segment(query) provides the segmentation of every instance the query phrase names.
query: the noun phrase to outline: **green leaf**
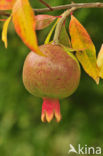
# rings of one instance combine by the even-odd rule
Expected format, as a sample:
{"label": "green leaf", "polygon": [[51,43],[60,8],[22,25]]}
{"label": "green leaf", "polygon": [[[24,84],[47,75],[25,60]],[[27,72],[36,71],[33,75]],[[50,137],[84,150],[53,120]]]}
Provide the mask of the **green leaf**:
{"label": "green leaf", "polygon": [[67,46],[60,45],[65,49],[63,50],[69,54],[67,55],[69,55],[79,64],[78,60],[77,59],[73,53],[74,51],[74,49],[66,47]]}
{"label": "green leaf", "polygon": [[59,38],[59,42],[65,46],[70,47],[71,47],[71,43],[67,32],[64,24],[63,24],[60,34]]}

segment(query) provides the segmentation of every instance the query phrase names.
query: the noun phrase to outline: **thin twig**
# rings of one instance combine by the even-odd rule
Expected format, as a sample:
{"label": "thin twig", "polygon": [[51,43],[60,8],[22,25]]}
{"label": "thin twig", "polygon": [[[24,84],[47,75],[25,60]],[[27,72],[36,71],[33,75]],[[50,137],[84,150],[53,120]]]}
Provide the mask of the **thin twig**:
{"label": "thin twig", "polygon": [[[75,9],[84,8],[103,8],[103,3],[97,2],[95,3],[77,3],[71,4],[63,5],[52,7],[51,8],[53,9],[48,8],[38,9],[33,9],[35,12],[40,13],[52,11],[59,10],[71,9],[73,7],[77,8]],[[7,17],[11,15],[8,13],[3,12],[5,11],[0,11],[0,15],[7,16]]]}
{"label": "thin twig", "polygon": [[43,4],[48,8],[49,8],[50,11],[53,11],[52,7],[47,3],[43,0],[38,0]]}
{"label": "thin twig", "polygon": [[[57,10],[61,10],[70,9],[73,7],[78,8],[76,9],[83,8],[103,8],[103,3],[97,2],[95,3],[77,3],[71,4],[63,5],[52,7],[53,11]],[[45,8],[41,9],[34,9],[35,12],[44,13],[42,12],[47,12],[52,11],[48,8]]]}

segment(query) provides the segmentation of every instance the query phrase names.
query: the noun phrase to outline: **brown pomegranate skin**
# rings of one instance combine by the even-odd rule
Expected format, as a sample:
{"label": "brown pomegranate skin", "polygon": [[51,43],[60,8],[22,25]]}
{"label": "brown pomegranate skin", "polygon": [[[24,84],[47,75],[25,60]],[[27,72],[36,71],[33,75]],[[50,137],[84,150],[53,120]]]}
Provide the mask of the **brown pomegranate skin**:
{"label": "brown pomegranate skin", "polygon": [[42,45],[39,47],[42,52],[45,56],[41,56],[39,55],[34,52],[30,52],[26,58],[23,69],[23,82],[25,87],[29,92],[35,96],[45,98],[43,97],[61,99],[69,96],[77,89],[80,79],[80,67],[78,62],[73,54],[67,54],[64,50],[60,45],[50,44],[46,44],[48,45]]}

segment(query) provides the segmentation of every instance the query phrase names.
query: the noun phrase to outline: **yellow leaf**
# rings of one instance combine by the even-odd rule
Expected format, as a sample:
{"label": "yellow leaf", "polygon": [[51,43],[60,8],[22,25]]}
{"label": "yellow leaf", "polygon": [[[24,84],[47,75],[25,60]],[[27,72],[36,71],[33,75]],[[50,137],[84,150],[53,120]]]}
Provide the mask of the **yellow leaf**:
{"label": "yellow leaf", "polygon": [[97,64],[99,68],[99,75],[103,80],[103,43],[100,50],[100,52],[98,54],[97,60]]}
{"label": "yellow leaf", "polygon": [[[99,70],[97,66],[96,59],[96,52],[95,47],[89,35],[85,29],[76,18],[75,18],[72,14],[69,28],[71,39],[72,47],[73,49],[77,49],[76,56],[80,62],[84,69],[88,74],[90,76],[95,80],[98,85],[99,81]],[[79,51],[82,50],[81,52]]]}
{"label": "yellow leaf", "polygon": [[50,42],[50,39],[55,28],[59,20],[58,18],[57,21],[56,21],[48,34],[44,43],[47,44]]}
{"label": "yellow leaf", "polygon": [[12,9],[13,6],[16,0],[0,0],[0,10],[8,10]]}
{"label": "yellow leaf", "polygon": [[4,23],[2,33],[2,41],[4,42],[6,49],[7,47],[7,34],[8,26],[10,22],[11,18],[11,15]]}
{"label": "yellow leaf", "polygon": [[15,28],[16,31],[19,36],[22,40],[31,50],[40,55],[43,55],[41,51],[40,51],[38,46],[36,33],[35,31],[36,23],[35,16],[33,10],[30,5],[28,0],[17,0],[13,8],[12,17],[13,15],[13,21]]}

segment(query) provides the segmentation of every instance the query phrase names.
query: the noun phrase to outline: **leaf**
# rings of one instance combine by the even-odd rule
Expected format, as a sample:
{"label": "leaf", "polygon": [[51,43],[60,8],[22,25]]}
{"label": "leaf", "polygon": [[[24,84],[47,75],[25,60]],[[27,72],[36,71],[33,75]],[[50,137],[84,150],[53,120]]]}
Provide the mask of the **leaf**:
{"label": "leaf", "polygon": [[73,49],[66,47],[62,45],[61,45],[64,49],[65,52],[67,52],[67,54],[73,58],[77,63],[79,66],[79,63],[76,57],[75,56],[72,52],[73,52]]}
{"label": "leaf", "polygon": [[51,24],[57,17],[48,15],[37,15],[36,17],[35,15],[36,21],[36,30],[40,30],[45,28]]}
{"label": "leaf", "polygon": [[[76,18],[75,18],[72,14],[70,23],[69,28],[69,30],[71,38],[71,41],[73,49],[77,49],[76,56],[80,62],[84,69],[88,74],[90,76],[95,80],[98,85],[99,81],[99,70],[97,66],[96,59],[96,52],[95,47],[89,35],[85,29]],[[79,51],[82,50],[82,52]]]}
{"label": "leaf", "polygon": [[59,38],[59,42],[65,46],[70,47],[71,47],[71,43],[67,32],[64,24],[63,24],[60,34]]}
{"label": "leaf", "polygon": [[7,20],[5,19],[0,19],[0,21],[4,21],[3,22]]}
{"label": "leaf", "polygon": [[74,56],[73,52],[74,53],[77,51],[75,49],[65,46],[62,44],[59,45],[62,46],[65,50],[71,52]]}
{"label": "leaf", "polygon": [[12,9],[13,6],[16,0],[0,0],[0,10],[8,10]]}
{"label": "leaf", "polygon": [[57,21],[56,21],[48,34],[44,43],[47,44],[50,42],[50,39],[55,28],[59,20],[58,18]]}
{"label": "leaf", "polygon": [[11,18],[11,15],[4,23],[2,33],[2,41],[4,42],[6,49],[7,47],[7,34],[8,26],[10,22]]}
{"label": "leaf", "polygon": [[103,80],[103,43],[100,50],[100,52],[98,54],[97,60],[97,64],[99,68],[99,75]]}
{"label": "leaf", "polygon": [[13,15],[13,24],[14,22],[15,29],[17,33],[25,44],[33,51],[41,55],[43,55],[41,51],[40,51],[37,43],[37,39],[35,30],[36,24],[35,16],[33,10],[30,5],[28,0],[17,0],[13,8],[12,17]]}

